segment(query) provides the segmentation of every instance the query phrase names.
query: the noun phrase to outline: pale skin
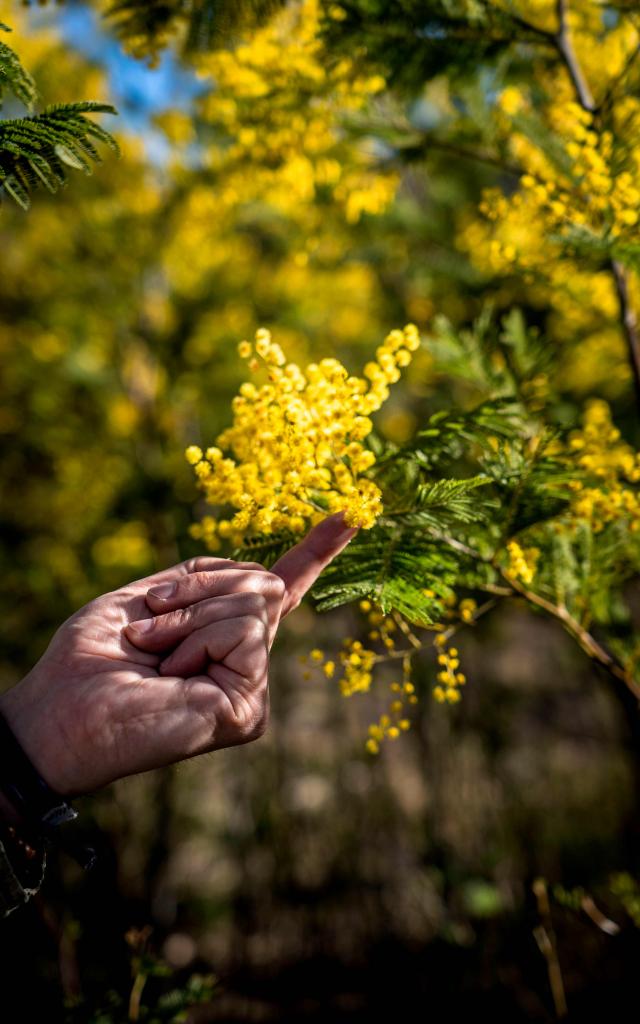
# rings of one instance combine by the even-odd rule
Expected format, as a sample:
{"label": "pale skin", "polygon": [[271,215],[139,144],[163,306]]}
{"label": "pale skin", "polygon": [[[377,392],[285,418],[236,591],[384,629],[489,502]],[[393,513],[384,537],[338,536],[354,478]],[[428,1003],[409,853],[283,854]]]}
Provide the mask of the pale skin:
{"label": "pale skin", "polygon": [[355,535],[338,514],[325,519],[268,571],[261,564],[200,556],[101,596],[79,610],[59,628],[41,659],[20,683],[0,697],[0,709],[37,770],[54,790],[67,797],[88,793],[122,777],[167,765],[199,754],[257,739],[266,729],[269,707],[269,653],[282,619],[297,606],[322,571]]}

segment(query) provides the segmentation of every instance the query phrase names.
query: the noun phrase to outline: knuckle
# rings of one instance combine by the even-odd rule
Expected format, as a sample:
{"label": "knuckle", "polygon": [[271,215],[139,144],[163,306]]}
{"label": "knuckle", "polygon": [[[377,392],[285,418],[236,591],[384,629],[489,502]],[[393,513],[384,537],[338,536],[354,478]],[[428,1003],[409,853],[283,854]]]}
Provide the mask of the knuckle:
{"label": "knuckle", "polygon": [[166,614],[163,618],[162,624],[165,628],[178,630],[187,626],[191,623],[193,616],[191,608],[180,608]]}
{"label": "knuckle", "polygon": [[262,610],[266,605],[266,599],[263,593],[259,591],[242,591],[237,595],[237,599],[242,605],[244,610],[245,610],[249,613],[255,610]]}
{"label": "knuckle", "polygon": [[241,617],[256,618],[266,621],[267,617],[267,603],[266,599],[262,593],[250,592],[243,592],[234,596],[237,603],[237,610]]}
{"label": "knuckle", "polygon": [[261,614],[252,614],[245,616],[244,629],[245,637],[250,640],[258,642],[263,642],[267,634],[267,628],[265,620]]}
{"label": "knuckle", "polygon": [[274,573],[268,573],[268,577],[269,585],[276,597],[281,600],[284,598],[286,587],[284,580],[278,575]]}
{"label": "knuckle", "polygon": [[263,593],[251,594],[252,602],[252,608],[259,618],[263,619],[267,611],[267,600]]}
{"label": "knuckle", "polygon": [[213,564],[217,564],[221,562],[226,563],[231,561],[228,559],[203,555],[193,557],[184,563],[186,569],[189,574],[197,574],[209,570],[210,572]]}
{"label": "knuckle", "polygon": [[186,577],[181,586],[184,587],[185,596],[192,599],[196,598],[200,595],[208,593],[216,589],[220,581],[221,574],[219,570],[211,569],[198,571]]}

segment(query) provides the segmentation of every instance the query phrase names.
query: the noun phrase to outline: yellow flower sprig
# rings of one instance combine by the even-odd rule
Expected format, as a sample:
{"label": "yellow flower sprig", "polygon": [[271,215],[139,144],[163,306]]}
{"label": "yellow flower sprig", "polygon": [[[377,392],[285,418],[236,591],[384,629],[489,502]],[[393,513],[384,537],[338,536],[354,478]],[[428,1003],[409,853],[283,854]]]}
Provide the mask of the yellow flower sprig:
{"label": "yellow flower sprig", "polygon": [[439,670],[437,674],[437,684],[433,690],[434,699],[439,703],[445,703],[456,704],[461,698],[460,687],[466,684],[466,676],[460,669],[458,650],[454,646],[446,647],[446,637],[442,635],[436,638],[435,644],[439,651],[438,658]]}
{"label": "yellow flower sprig", "polygon": [[522,548],[516,540],[512,540],[507,543],[508,564],[505,570],[506,575],[513,579],[520,580],[527,585],[531,583],[535,575],[537,563],[541,551],[535,547]]}
{"label": "yellow flower sprig", "polygon": [[609,523],[623,519],[628,520],[630,530],[636,533],[640,528],[640,496],[636,488],[640,480],[640,454],[621,438],[620,432],[613,423],[610,409],[607,403],[599,399],[593,399],[587,404],[583,419],[582,429],[573,432],[569,440],[569,448],[581,469],[585,471],[588,480],[573,480],[570,485],[575,495],[570,507],[570,515],[574,521],[587,520],[594,532],[599,533]]}
{"label": "yellow flower sprig", "polygon": [[375,462],[375,455],[363,445],[373,426],[369,415],[378,410],[389,395],[389,385],[395,383],[420,343],[417,327],[411,323],[402,330],[392,330],[376,351],[376,360],[366,363],[362,377],[352,376],[338,360],[329,357],[302,370],[294,363],[288,363],[282,350],[265,328],[257,331],[254,344],[244,341],[238,346],[240,357],[247,359],[251,373],[267,372],[266,383],[244,382],[232,403],[234,421],[205,452],[195,444],[185,451],[208,502],[215,506],[230,506],[235,512],[229,519],[207,516],[192,528],[192,535],[203,540],[210,550],[218,550],[222,538],[238,546],[248,536],[290,532],[299,535],[331,513],[343,511],[347,525],[371,528],[382,511],[381,491],[365,474]]}
{"label": "yellow flower sprig", "polygon": [[[373,684],[375,664],[396,656],[396,644],[392,635],[399,629],[394,616],[387,615],[369,600],[365,599],[359,602],[359,608],[366,616],[369,627],[368,638],[382,646],[383,650],[379,653],[350,637],[345,638],[335,661],[328,659],[323,649],[315,648],[300,658],[301,664],[307,667],[303,674],[304,679],[312,678],[310,668],[316,667],[328,678],[333,678],[339,667],[338,685],[343,696],[347,697],[369,692]],[[389,685],[391,698],[386,711],[380,715],[378,720],[369,726],[365,749],[369,754],[378,754],[382,741],[396,739],[411,728],[410,707],[418,703],[415,686],[412,680],[412,661],[408,654],[402,657],[402,682],[395,678]]]}

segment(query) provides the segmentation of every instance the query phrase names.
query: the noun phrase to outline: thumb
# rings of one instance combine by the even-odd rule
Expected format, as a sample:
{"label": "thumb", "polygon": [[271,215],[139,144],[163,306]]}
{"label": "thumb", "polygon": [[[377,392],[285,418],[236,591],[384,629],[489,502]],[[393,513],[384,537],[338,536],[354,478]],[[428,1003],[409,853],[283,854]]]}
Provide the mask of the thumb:
{"label": "thumb", "polygon": [[271,572],[279,576],[284,580],[286,588],[281,615],[282,617],[298,606],[304,596],[325,568],[346,546],[359,530],[345,525],[342,513],[337,513],[327,518],[310,530],[306,537],[281,557],[271,568]]}

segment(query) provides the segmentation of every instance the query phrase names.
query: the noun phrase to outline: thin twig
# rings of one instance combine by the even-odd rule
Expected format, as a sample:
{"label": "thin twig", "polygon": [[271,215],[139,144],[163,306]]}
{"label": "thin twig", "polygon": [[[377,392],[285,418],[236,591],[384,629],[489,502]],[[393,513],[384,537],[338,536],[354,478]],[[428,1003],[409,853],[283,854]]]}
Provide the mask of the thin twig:
{"label": "thin twig", "polygon": [[515,591],[533,605],[542,609],[562,623],[567,632],[575,639],[583,650],[618,680],[622,681],[633,694],[640,703],[640,686],[630,673],[572,616],[565,607],[556,605],[550,601],[530,590],[513,577],[508,576],[504,569],[499,569],[501,573]]}
{"label": "thin twig", "polygon": [[548,30],[533,24],[521,16],[509,11],[508,15],[511,21],[526,31],[531,32],[545,42],[554,44],[554,34]]}
{"label": "thin twig", "polygon": [[597,662],[614,677],[625,685],[640,703],[640,685],[628,670],[623,667],[616,658],[605,649],[568,611],[564,606],[560,606],[529,589],[506,572],[504,568],[497,564],[496,557],[488,558],[465,544],[439,531],[429,530],[433,535],[454,549],[492,566],[500,574],[511,589],[512,595],[518,594],[531,604],[545,611],[551,616],[562,623],[567,632],[575,639],[588,656]]}
{"label": "thin twig", "polygon": [[540,923],[534,930],[534,936],[541,952],[545,958],[547,966],[547,972],[557,1020],[562,1019],[568,1015],[568,1011],[561,969],[558,956],[546,882],[543,878],[539,878],[534,881],[532,888],[536,899]]}
{"label": "thin twig", "polygon": [[595,110],[595,102],[589,85],[577,57],[569,29],[568,20],[568,0],[557,0],[556,8],[558,23],[558,31],[554,38],[558,50],[563,58],[582,107],[591,113]]}
{"label": "thin twig", "polygon": [[[448,628],[444,630],[436,630],[434,638],[424,642],[414,635],[414,639],[410,641],[412,645],[411,648],[388,651],[384,654],[376,655],[373,661],[377,663],[405,658],[411,658],[417,653],[436,646],[436,641],[443,637],[446,642],[465,627],[474,623],[485,614],[494,608],[497,603],[497,599],[492,599],[477,607],[474,611],[472,617],[469,621],[461,621],[454,623]],[[507,592],[513,597],[513,591]],[[407,635],[406,631],[403,627],[403,632]]]}
{"label": "thin twig", "polygon": [[398,150],[404,160],[418,159],[427,156],[432,149],[461,158],[495,167],[504,172],[519,178],[524,172],[520,166],[506,162],[499,157],[485,151],[473,151],[454,143],[436,139],[426,136],[421,144],[408,145]]}
{"label": "thin twig", "polygon": [[640,408],[640,336],[638,330],[638,321],[636,313],[631,304],[629,295],[627,271],[623,264],[615,258],[610,261],[610,268],[614,278],[623,330],[628,350],[633,376],[637,401]]}
{"label": "thin twig", "polygon": [[130,996],[128,1012],[128,1021],[135,1022],[140,1019],[141,1002],[143,990],[147,980],[147,975],[140,970],[135,977]]}

